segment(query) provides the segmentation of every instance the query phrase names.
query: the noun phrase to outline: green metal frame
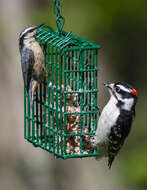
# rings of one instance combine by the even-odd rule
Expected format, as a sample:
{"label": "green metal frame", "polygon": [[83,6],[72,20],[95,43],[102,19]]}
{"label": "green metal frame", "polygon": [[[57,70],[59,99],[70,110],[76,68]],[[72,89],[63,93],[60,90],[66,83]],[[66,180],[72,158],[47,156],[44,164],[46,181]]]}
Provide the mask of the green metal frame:
{"label": "green metal frame", "polygon": [[[57,157],[66,158],[81,157],[98,156],[97,150],[93,150],[86,152],[84,145],[84,136],[89,137],[95,134],[97,126],[98,116],[99,111],[98,108],[98,51],[100,46],[96,45],[77,36],[72,35],[71,33],[55,31],[49,26],[43,25],[37,32],[36,38],[43,50],[45,56],[46,66],[49,75],[39,87],[34,97],[34,102],[32,108],[30,107],[29,96],[24,88],[24,137],[35,146],[40,147],[53,154]],[[68,118],[72,117],[73,115],[79,117],[78,125],[80,129],[75,132],[70,132],[67,130]],[[80,111],[71,112],[67,111],[68,98],[67,97],[72,95],[76,97],[76,101],[80,110]],[[69,139],[79,138],[79,152],[67,151],[67,144]],[[72,89],[67,90],[67,86]]]}

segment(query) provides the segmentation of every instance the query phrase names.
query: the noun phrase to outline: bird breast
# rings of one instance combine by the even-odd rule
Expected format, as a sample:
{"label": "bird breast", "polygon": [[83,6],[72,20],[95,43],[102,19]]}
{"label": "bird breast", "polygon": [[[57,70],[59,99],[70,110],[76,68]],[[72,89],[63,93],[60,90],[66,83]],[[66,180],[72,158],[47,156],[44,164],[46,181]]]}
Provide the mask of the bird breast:
{"label": "bird breast", "polygon": [[119,117],[120,112],[119,108],[116,106],[117,102],[115,98],[113,97],[111,97],[109,101],[105,107],[104,108],[99,119],[98,123],[98,127],[96,133],[96,141],[97,143],[95,144],[101,144],[105,142],[106,143],[107,143],[109,134],[111,130],[111,127],[115,125],[117,121],[118,115]]}
{"label": "bird breast", "polygon": [[37,78],[41,80],[43,77],[44,76],[46,75],[45,60],[43,52],[38,42],[36,41],[34,41],[34,42],[30,44],[29,49],[33,51],[34,55],[34,64],[33,68],[35,72],[38,77]]}

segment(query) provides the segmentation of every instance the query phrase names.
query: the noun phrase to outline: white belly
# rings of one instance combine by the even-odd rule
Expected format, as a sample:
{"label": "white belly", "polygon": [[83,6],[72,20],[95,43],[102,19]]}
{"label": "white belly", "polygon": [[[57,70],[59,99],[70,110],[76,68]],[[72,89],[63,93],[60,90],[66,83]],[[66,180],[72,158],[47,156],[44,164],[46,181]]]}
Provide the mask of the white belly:
{"label": "white belly", "polygon": [[116,105],[116,99],[113,97],[111,97],[111,98],[107,104],[104,108],[99,119],[98,123],[98,127],[96,133],[96,143],[95,143],[100,154],[105,151],[106,148],[108,143],[108,137],[110,133],[111,129],[111,127],[115,124],[116,124],[117,119],[119,115],[119,109]]}

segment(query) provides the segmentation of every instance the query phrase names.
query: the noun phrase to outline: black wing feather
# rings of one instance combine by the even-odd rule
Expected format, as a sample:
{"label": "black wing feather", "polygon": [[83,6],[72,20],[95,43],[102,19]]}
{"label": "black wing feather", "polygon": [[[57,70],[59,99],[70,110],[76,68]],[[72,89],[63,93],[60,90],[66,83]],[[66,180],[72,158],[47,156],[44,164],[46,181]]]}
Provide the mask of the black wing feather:
{"label": "black wing feather", "polygon": [[21,59],[21,63],[23,76],[25,87],[26,85],[27,92],[29,91],[29,87],[32,76],[34,61],[34,55],[32,51],[32,50],[27,49],[23,51],[22,50]]}
{"label": "black wing feather", "polygon": [[115,157],[123,145],[126,138],[128,136],[131,129],[132,122],[135,116],[135,110],[131,111],[121,110],[121,117],[119,117],[115,126],[111,128],[111,133],[110,131],[109,137],[108,154],[108,166],[110,169],[113,162]]}

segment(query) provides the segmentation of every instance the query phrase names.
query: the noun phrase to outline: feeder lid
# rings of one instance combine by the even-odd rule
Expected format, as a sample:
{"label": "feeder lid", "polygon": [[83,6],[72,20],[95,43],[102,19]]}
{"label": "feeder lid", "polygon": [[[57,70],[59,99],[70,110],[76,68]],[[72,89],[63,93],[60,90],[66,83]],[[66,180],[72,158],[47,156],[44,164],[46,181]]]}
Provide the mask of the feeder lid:
{"label": "feeder lid", "polygon": [[82,49],[87,49],[85,48],[92,49],[99,49],[100,47],[100,46],[93,43],[89,41],[83,39],[79,37],[74,35],[70,32],[68,32],[62,31],[62,33],[58,33],[60,32],[54,30],[53,28],[45,24],[38,29],[38,31],[36,37],[36,39],[39,39],[44,41],[44,43],[51,44],[61,49],[68,47],[68,48],[70,51],[73,47],[75,51],[77,48],[79,51],[79,47],[82,51]]}

